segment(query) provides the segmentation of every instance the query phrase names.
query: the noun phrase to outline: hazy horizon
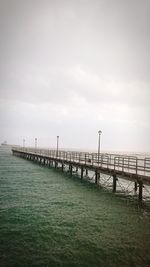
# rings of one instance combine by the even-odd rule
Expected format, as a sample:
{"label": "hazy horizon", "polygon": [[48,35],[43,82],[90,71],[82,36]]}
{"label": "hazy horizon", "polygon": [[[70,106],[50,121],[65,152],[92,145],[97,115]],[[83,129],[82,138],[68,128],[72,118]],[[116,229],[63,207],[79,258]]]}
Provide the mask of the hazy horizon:
{"label": "hazy horizon", "polygon": [[[150,152],[148,151],[138,151],[124,150],[107,150],[101,149],[100,153],[117,154],[124,155],[122,154],[131,155],[137,155],[145,157],[150,156]],[[88,147],[81,147],[83,148],[77,147],[59,147],[60,152],[61,151],[65,150],[66,151],[74,151],[81,152],[94,153],[98,153],[98,149],[88,149]],[[47,146],[38,146],[37,149],[44,149],[53,150],[57,150],[57,147],[55,146],[49,146],[45,145]],[[18,143],[19,144],[7,144],[7,146],[12,148],[14,146],[22,147],[24,146]],[[35,148],[35,147],[34,143],[33,145],[27,146],[23,147],[25,148]],[[1,146],[0,144],[0,147],[3,147],[3,145]]]}
{"label": "hazy horizon", "polygon": [[0,143],[6,140],[11,144],[22,145],[25,138],[27,146],[34,146],[34,139],[38,138],[38,145],[42,147],[56,147],[56,136],[60,135],[59,144],[60,148],[68,148],[97,150],[98,140],[98,130],[102,130],[101,141],[101,151],[110,151],[150,152],[150,124],[149,120],[150,114],[150,55],[149,51],[150,43],[150,0],[129,0],[69,0],[0,0],[0,32],[1,36],[0,51]]}

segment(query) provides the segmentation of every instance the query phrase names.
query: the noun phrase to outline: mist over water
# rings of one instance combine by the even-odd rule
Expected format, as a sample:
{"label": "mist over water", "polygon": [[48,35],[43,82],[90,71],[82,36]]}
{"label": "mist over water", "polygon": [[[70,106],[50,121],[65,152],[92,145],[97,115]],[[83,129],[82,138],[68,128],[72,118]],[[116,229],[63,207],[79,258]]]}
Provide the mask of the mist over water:
{"label": "mist over water", "polygon": [[42,167],[11,155],[11,151],[0,148],[0,240],[0,265],[9,267],[14,266],[69,266],[110,266],[114,267],[119,266],[135,266],[144,267],[149,266],[150,260],[150,213],[144,209],[139,209],[137,204],[125,201],[102,189],[96,187],[92,184],[85,182],[81,183],[80,179],[76,176],[71,178],[68,173],[62,173],[51,168]]}

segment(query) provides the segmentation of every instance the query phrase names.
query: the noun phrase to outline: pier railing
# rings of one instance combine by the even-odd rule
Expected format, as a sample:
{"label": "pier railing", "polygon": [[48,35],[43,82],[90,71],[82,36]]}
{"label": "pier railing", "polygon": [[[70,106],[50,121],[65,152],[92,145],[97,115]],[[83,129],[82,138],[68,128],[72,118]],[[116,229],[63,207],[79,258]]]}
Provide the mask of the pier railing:
{"label": "pier railing", "polygon": [[125,155],[115,154],[99,153],[101,154],[95,153],[82,152],[70,151],[61,151],[46,149],[24,148],[13,148],[16,150],[22,152],[30,153],[35,155],[39,155],[48,157],[52,159],[55,159],[63,161],[78,163],[83,165],[96,167],[119,171],[138,175],[142,175],[148,177],[150,177],[150,159],[149,157],[141,158],[141,157]]}

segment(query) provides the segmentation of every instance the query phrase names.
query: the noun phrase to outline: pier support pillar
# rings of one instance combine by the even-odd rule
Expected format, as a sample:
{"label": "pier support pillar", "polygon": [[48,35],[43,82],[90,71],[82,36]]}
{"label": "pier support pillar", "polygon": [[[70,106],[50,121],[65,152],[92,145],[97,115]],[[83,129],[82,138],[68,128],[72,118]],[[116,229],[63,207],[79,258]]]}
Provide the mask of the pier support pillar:
{"label": "pier support pillar", "polygon": [[69,167],[69,168],[71,176],[72,176],[72,169],[73,169],[71,164]]}
{"label": "pier support pillar", "polygon": [[86,169],[86,176],[88,176],[88,169]]}
{"label": "pier support pillar", "polygon": [[62,164],[61,168],[63,173],[64,170],[64,164],[62,162]]}
{"label": "pier support pillar", "polygon": [[83,178],[83,174],[84,170],[82,166],[81,168],[81,181]]}
{"label": "pier support pillar", "polygon": [[137,182],[135,182],[134,185],[134,190],[136,194],[137,191]]}
{"label": "pier support pillar", "polygon": [[95,174],[95,184],[98,184],[98,173],[96,169]]}
{"label": "pier support pillar", "polygon": [[116,192],[117,178],[115,173],[113,176],[113,192],[115,193]]}
{"label": "pier support pillar", "polygon": [[58,164],[56,160],[55,162],[55,167],[56,169]]}
{"label": "pier support pillar", "polygon": [[139,181],[139,202],[142,202],[143,192],[143,182],[141,181]]}
{"label": "pier support pillar", "polygon": [[78,167],[76,167],[76,172],[78,172]]}

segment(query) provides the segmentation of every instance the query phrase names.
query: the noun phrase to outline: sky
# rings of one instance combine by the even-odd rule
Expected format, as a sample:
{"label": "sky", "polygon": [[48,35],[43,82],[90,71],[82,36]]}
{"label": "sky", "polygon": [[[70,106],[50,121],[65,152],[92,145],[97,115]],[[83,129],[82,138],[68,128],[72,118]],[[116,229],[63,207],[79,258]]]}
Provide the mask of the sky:
{"label": "sky", "polygon": [[35,137],[38,141],[38,146],[56,147],[56,138],[59,134],[59,149],[68,148],[87,150],[97,150],[98,142],[98,131],[101,130],[101,151],[115,151],[150,152],[150,19],[150,0],[0,0],[0,143],[5,140],[9,143],[22,145],[25,138],[25,146],[34,146]]}

